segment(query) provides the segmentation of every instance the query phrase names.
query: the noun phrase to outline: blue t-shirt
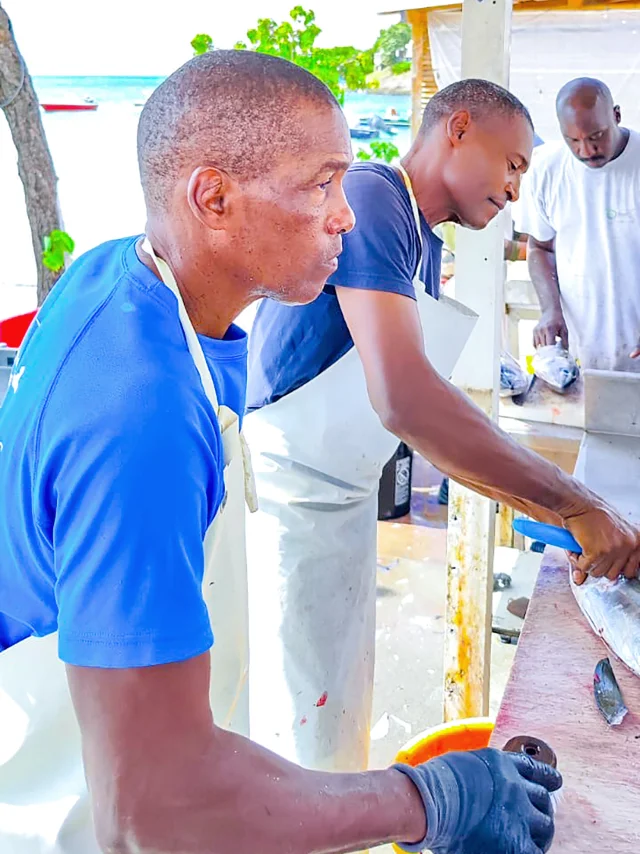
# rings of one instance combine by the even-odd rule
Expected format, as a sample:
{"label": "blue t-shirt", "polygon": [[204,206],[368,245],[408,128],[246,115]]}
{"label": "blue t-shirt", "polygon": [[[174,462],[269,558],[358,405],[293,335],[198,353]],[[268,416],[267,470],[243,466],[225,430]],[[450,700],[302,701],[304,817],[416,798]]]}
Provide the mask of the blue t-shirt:
{"label": "blue t-shirt", "polygon": [[[209,650],[214,638],[201,590],[204,568],[203,539],[223,498],[223,453],[219,426],[185,342],[175,296],[137,257],[134,237],[104,244],[78,259],[60,280],[31,327],[20,352],[0,417],[0,651],[31,635],[41,636],[59,631],[59,656],[69,664],[103,667],[139,667],[183,660]],[[246,382],[246,335],[233,326],[223,341],[199,336],[220,402],[239,413],[244,411]]]}
{"label": "blue t-shirt", "polygon": [[[317,376],[349,351],[354,344],[335,294],[335,286],[393,292],[415,299],[414,279],[420,260],[421,247],[409,194],[399,173],[391,167],[380,162],[355,163],[344,178],[345,193],[357,219],[354,229],[343,237],[343,251],[339,258],[339,265],[319,298],[306,306],[289,306],[267,299],[260,304],[250,333],[247,407],[250,411],[274,402]],[[434,234],[421,213],[422,253],[421,278],[429,294],[437,298],[439,294],[442,248],[442,241]]]}

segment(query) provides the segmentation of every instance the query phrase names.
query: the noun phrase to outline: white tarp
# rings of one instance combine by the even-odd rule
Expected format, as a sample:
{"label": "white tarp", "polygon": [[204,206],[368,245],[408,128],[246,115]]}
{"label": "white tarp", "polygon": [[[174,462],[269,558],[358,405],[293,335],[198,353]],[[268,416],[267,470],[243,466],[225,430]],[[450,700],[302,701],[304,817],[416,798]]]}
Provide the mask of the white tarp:
{"label": "white tarp", "polygon": [[[622,108],[623,124],[640,130],[640,10],[619,10],[603,11],[575,11],[513,12],[510,88],[530,109],[538,133],[545,142],[560,138],[555,116],[555,97],[562,85],[575,77],[589,76],[601,79],[611,88],[615,101]],[[428,14],[429,34],[434,72],[438,86],[442,87],[460,79],[461,59],[461,27],[462,13],[458,11],[435,11]]]}

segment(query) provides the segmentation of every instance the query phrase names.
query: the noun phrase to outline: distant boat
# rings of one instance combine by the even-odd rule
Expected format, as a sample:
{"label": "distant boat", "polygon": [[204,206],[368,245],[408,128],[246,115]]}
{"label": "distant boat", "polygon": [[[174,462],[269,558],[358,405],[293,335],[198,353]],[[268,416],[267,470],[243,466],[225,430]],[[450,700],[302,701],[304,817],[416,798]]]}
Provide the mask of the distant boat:
{"label": "distant boat", "polygon": [[410,127],[410,118],[400,116],[395,108],[391,106],[385,113],[384,119],[386,124],[391,127]]}
{"label": "distant boat", "polygon": [[388,120],[384,119],[378,115],[372,115],[359,118],[358,129],[369,129],[378,133],[382,133],[388,136],[393,136],[397,135],[397,132]]}
{"label": "distant boat", "polygon": [[83,102],[53,103],[42,103],[41,106],[45,112],[74,111],[94,111],[98,109],[98,104],[90,98],[86,98]]}
{"label": "distant boat", "polygon": [[409,128],[411,123],[409,118],[403,118],[397,117],[399,118],[385,118],[385,122],[389,127],[396,128]]}
{"label": "distant boat", "polygon": [[379,138],[379,132],[376,130],[372,130],[365,127],[360,126],[358,127],[350,127],[349,129],[351,138],[356,139],[368,140],[375,139]]}

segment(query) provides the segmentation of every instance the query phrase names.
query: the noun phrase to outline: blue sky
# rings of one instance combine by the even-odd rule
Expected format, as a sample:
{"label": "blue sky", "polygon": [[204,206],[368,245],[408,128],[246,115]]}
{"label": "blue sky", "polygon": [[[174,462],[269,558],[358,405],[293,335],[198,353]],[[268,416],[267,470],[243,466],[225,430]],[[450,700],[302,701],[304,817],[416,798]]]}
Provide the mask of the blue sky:
{"label": "blue sky", "polygon": [[[300,0],[238,0],[234,2],[215,0],[63,0],[2,0],[12,20],[16,36],[31,73],[37,75],[156,75],[167,74],[191,56],[190,41],[197,32],[208,32],[218,47],[232,47],[260,17],[272,17],[281,21]],[[385,6],[384,0],[307,0],[300,4],[315,11],[317,22],[323,31],[318,43],[323,45],[350,44],[364,48],[372,44],[380,29],[397,21],[398,17],[381,17],[376,13]]]}

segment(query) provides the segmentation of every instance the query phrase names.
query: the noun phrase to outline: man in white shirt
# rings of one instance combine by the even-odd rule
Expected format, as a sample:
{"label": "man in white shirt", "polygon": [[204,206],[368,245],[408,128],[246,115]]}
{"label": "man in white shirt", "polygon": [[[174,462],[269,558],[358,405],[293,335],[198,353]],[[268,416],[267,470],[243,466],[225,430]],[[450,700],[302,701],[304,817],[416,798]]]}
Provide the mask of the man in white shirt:
{"label": "man in white shirt", "polygon": [[621,112],[605,83],[594,79],[580,78],[567,83],[558,93],[556,105],[560,127],[565,143],[547,144],[536,151],[529,175],[524,179],[515,228],[528,234],[528,268],[540,302],[542,317],[534,332],[535,347],[554,343],[558,338],[578,356],[583,367],[607,370],[640,371],[640,230],[640,134],[620,126]]}

